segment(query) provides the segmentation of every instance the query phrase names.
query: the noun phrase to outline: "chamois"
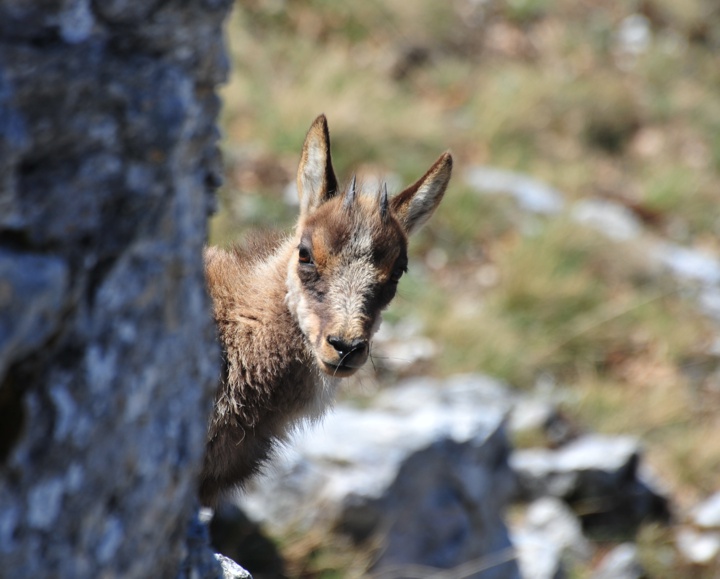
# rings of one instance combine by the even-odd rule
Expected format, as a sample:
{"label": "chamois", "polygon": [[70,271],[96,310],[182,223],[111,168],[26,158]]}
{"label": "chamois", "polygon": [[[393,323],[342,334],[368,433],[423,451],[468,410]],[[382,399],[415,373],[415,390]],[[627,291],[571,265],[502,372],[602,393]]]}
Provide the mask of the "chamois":
{"label": "chamois", "polygon": [[355,177],[344,192],[340,192],[332,165],[327,123],[323,114],[316,119],[306,135],[297,174],[300,214],[293,236],[262,235],[241,246],[224,249],[209,246],[204,254],[207,284],[213,303],[224,367],[209,428],[199,493],[202,504],[213,505],[222,493],[246,482],[299,422],[318,419],[332,403],[339,379],[353,374],[368,360],[371,338],[380,325],[381,313],[394,297],[399,280],[407,268],[407,237],[425,223],[440,203],[451,176],[452,156],[446,151],[420,180],[389,200],[385,184],[376,195],[356,192]]}

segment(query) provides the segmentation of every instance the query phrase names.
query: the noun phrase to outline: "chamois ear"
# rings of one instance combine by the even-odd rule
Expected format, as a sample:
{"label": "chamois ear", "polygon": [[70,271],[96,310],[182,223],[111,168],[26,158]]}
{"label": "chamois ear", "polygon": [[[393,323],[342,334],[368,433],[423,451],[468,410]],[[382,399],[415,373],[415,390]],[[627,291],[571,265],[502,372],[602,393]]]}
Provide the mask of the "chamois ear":
{"label": "chamois ear", "polygon": [[448,185],[451,176],[453,161],[450,153],[446,152],[435,162],[422,178],[392,199],[390,203],[392,211],[407,234],[410,235],[416,231],[430,218],[442,199]]}
{"label": "chamois ear", "polygon": [[329,134],[326,117],[320,114],[311,126],[305,139],[297,175],[297,186],[300,203],[301,216],[307,214],[318,207],[337,193],[337,182],[332,165]]}

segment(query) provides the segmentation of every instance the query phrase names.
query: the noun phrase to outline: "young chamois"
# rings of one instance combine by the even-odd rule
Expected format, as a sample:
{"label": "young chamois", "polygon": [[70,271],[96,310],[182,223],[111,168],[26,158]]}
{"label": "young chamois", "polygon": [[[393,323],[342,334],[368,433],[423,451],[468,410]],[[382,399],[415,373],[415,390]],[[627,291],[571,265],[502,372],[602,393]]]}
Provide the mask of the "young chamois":
{"label": "young chamois", "polygon": [[390,200],[385,185],[374,195],[357,193],[354,177],[346,191],[340,192],[332,166],[328,128],[324,115],[315,120],[306,136],[297,175],[300,215],[293,237],[263,236],[233,249],[207,248],[205,256],[206,275],[224,358],[223,374],[209,428],[207,446],[200,483],[200,497],[203,504],[214,504],[221,493],[245,482],[267,458],[271,451],[300,421],[318,419],[332,402],[340,378],[351,376],[366,362],[370,352],[370,340],[380,324],[381,313],[395,296],[398,282],[407,268],[407,237],[428,220],[442,199],[451,175],[452,159],[449,153],[443,154],[420,180]]}

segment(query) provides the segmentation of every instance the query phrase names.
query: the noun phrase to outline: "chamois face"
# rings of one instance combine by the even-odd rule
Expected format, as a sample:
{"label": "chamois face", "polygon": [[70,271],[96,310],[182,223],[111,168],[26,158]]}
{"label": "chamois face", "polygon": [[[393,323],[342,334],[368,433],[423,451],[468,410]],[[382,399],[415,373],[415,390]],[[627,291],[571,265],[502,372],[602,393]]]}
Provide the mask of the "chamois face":
{"label": "chamois face", "polygon": [[320,368],[328,374],[341,377],[352,375],[368,358],[370,339],[379,326],[381,312],[390,302],[395,295],[398,283],[407,266],[407,242],[405,233],[395,218],[390,215],[382,216],[377,199],[360,196],[349,206],[345,206],[340,195],[324,204],[300,223],[296,237],[296,250],[288,272],[288,285],[297,307],[296,311],[300,327],[314,350]]}
{"label": "chamois face", "polygon": [[376,195],[357,193],[354,180],[344,192],[339,192],[330,157],[329,138],[325,117],[321,116],[312,125],[305,142],[297,179],[301,212],[294,239],[294,251],[288,264],[287,283],[287,302],[315,355],[318,366],[330,376],[348,377],[365,363],[369,355],[370,339],[379,326],[381,313],[394,297],[400,277],[407,269],[407,237],[428,219],[441,200],[450,177],[452,160],[449,154],[443,155],[419,181],[390,200],[384,185]]}

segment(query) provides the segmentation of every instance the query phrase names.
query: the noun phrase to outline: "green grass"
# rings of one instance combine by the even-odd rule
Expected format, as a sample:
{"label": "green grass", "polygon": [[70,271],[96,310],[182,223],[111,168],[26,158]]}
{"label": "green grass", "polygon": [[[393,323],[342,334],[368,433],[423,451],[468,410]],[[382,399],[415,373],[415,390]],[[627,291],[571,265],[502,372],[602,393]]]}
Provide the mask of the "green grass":
{"label": "green grass", "polygon": [[446,299],[455,281],[452,276],[444,294],[445,300],[438,303],[436,298],[426,298],[431,292],[415,296],[413,304],[444,350],[439,363],[443,371],[485,371],[503,378],[516,385],[531,387],[539,375],[549,373],[562,382],[571,383],[587,369],[603,375],[613,372],[613,360],[621,354],[627,357],[650,346],[661,348],[674,364],[701,345],[700,337],[707,335],[707,325],[677,293],[673,285],[662,279],[657,280],[634,248],[610,242],[599,234],[568,222],[550,222],[532,236],[517,236],[504,243],[491,266],[497,269],[498,284],[488,290],[466,275],[461,289],[456,289],[457,299]]}

